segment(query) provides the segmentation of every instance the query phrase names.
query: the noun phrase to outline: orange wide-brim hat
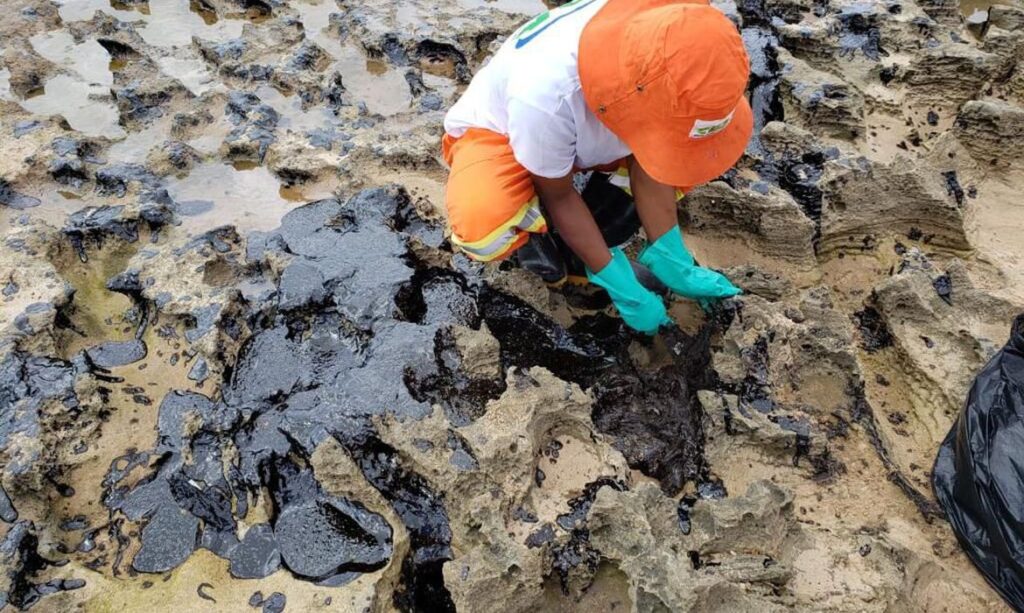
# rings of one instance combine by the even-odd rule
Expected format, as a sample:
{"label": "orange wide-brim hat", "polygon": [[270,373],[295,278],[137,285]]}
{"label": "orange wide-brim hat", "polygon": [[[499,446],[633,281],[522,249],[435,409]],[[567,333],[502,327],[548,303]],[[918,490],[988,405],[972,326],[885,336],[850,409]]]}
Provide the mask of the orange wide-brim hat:
{"label": "orange wide-brim hat", "polygon": [[582,90],[588,106],[603,124],[627,144],[644,170],[657,181],[670,185],[687,187],[703,184],[721,175],[740,158],[752,133],[753,117],[744,93],[749,75],[749,61],[740,35],[733,23],[720,11],[702,2],[680,2],[676,0],[609,0],[584,28],[579,45],[579,71]]}

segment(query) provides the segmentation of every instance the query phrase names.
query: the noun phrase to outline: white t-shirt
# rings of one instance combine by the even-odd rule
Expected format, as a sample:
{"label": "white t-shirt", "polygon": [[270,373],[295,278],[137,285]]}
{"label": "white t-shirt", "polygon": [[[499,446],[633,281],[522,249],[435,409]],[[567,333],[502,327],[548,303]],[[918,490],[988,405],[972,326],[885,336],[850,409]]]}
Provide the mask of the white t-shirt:
{"label": "white t-shirt", "polygon": [[446,132],[458,138],[471,128],[483,128],[508,136],[517,161],[533,174],[548,178],[558,178],[570,174],[574,168],[588,168],[610,163],[630,155],[630,149],[587,109],[581,88],[578,67],[579,40],[584,27],[608,0],[576,0],[540,16],[518,29],[474,78],[461,98],[449,111],[444,122]]}

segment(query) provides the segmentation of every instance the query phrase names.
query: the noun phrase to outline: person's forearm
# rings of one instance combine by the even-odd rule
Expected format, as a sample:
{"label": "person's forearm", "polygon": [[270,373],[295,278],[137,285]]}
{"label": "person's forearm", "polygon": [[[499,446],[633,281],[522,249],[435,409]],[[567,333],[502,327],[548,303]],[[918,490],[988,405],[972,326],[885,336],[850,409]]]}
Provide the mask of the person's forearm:
{"label": "person's forearm", "polygon": [[637,212],[649,241],[655,241],[678,224],[676,188],[660,183],[649,176],[633,158],[630,165],[630,177],[631,187],[637,208]]}
{"label": "person's forearm", "polygon": [[590,270],[596,272],[602,270],[608,263],[611,257],[609,249],[598,227],[585,203],[575,189],[543,202],[549,218],[565,242]]}
{"label": "person's forearm", "polygon": [[537,194],[549,220],[568,246],[583,262],[591,272],[598,272],[604,268],[611,259],[611,254],[592,215],[578,192],[573,188],[572,174],[558,178],[533,177]]}

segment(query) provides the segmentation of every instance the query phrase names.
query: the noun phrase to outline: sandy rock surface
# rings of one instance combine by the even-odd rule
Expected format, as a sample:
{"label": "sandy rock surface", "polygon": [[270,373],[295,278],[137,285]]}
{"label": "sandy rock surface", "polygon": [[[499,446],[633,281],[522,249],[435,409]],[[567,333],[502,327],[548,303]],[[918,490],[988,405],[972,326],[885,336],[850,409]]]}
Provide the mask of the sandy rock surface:
{"label": "sandy rock surface", "polygon": [[537,277],[509,265],[483,267],[451,251],[444,222],[444,171],[438,148],[444,112],[510,31],[546,8],[539,0],[364,2],[349,0],[12,0],[0,20],[0,608],[102,611],[1008,611],[960,551],[930,492],[931,464],[975,374],[1005,340],[1012,317],[1024,309],[1024,6],[961,0],[768,0],[714,3],[740,27],[751,58],[755,136],[735,169],[690,193],[679,210],[687,241],[702,264],[722,270],[746,293],[706,314],[684,300],[670,307],[681,328],[651,341],[629,333],[602,300],[581,290],[550,291]]}

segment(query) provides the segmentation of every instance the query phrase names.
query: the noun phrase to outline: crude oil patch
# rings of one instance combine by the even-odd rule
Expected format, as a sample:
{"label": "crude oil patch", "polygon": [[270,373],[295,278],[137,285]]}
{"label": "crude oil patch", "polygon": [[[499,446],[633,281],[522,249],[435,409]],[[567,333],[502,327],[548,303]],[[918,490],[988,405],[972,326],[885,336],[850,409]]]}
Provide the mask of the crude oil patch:
{"label": "crude oil patch", "polygon": [[[15,554],[22,559],[18,585],[7,595],[11,604],[25,609],[43,596],[86,586],[86,581],[76,576],[37,581],[32,576],[63,565],[70,558],[93,570],[112,563],[116,573],[117,562],[111,551],[118,524],[104,505],[102,483],[113,462],[128,449],[151,445],[156,429],[156,402],[173,387],[195,386],[187,377],[187,361],[172,359],[182,347],[176,335],[160,334],[133,302],[107,288],[106,276],[121,270],[136,249],[134,244],[111,241],[103,248],[90,247],[86,264],[69,244],[54,257],[59,271],[77,289],[70,302],[57,313],[56,339],[64,354],[44,359],[16,354],[8,355],[0,382],[0,395],[25,415],[38,415],[39,422],[6,422],[0,438],[34,435],[44,447],[31,461],[51,464],[45,475],[51,486],[36,496],[19,496],[16,510],[4,493],[0,506],[5,523],[18,521],[3,540],[4,555]],[[18,475],[27,475],[33,466],[5,466],[7,483],[17,483]],[[37,534],[28,526],[54,523],[54,516],[61,518],[58,530]],[[36,551],[57,552],[62,559],[48,560]]]}
{"label": "crude oil patch", "polygon": [[[678,333],[676,356],[694,356],[650,374],[635,369],[626,350],[633,337],[617,321],[605,316],[586,317],[568,330],[515,298],[489,288],[472,269],[437,269],[418,261],[408,247],[413,236],[433,244],[437,230],[418,220],[405,193],[392,188],[364,191],[346,203],[325,199],[290,211],[276,230],[251,235],[247,258],[257,268],[273,259],[284,262],[275,290],[245,305],[244,341],[235,360],[224,365],[222,380],[197,380],[181,321],[161,321],[122,272],[137,246],[118,224],[103,226],[62,256],[61,271],[80,292],[64,312],[65,357],[85,356],[77,372],[101,380],[106,409],[83,462],[59,476],[67,498],[55,507],[72,519],[61,549],[88,567],[115,575],[169,573],[203,549],[223,559],[234,578],[262,578],[286,568],[296,578],[325,587],[345,585],[392,563],[394,526],[357,500],[326,493],[316,479],[309,462],[318,445],[330,437],[339,442],[366,479],[388,501],[409,535],[410,551],[401,561],[402,587],[395,592],[395,605],[407,610],[452,610],[441,567],[452,558],[450,523],[443,497],[377,436],[372,418],[388,414],[403,420],[424,418],[439,402],[455,427],[473,422],[504,389],[504,380],[464,374],[450,326],[478,329],[484,322],[501,344],[502,369],[544,365],[566,379],[596,390],[595,420],[637,468],[661,481],[665,491],[677,491],[685,482],[707,479],[694,392],[706,379],[710,326],[695,338]],[[573,537],[555,553],[555,572],[564,573],[580,563],[597,570],[596,554],[588,546],[585,519],[597,487],[622,485],[597,479],[555,521]],[[472,470],[476,461],[464,452],[464,469]]]}
{"label": "crude oil patch", "polygon": [[700,406],[696,399],[696,389],[709,385],[711,327],[707,326],[694,338],[677,331],[676,363],[655,371],[618,372],[602,378],[595,388],[596,400],[593,420],[599,430],[613,437],[615,447],[621,451],[631,466],[658,480],[667,495],[677,494],[687,482],[704,482],[708,480],[708,467],[704,461]]}

